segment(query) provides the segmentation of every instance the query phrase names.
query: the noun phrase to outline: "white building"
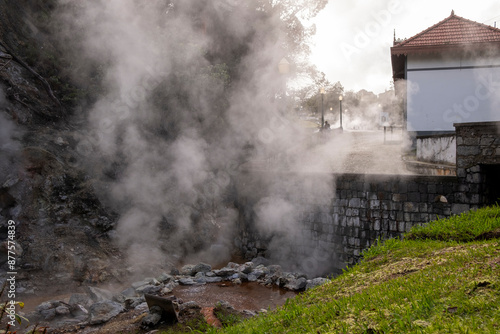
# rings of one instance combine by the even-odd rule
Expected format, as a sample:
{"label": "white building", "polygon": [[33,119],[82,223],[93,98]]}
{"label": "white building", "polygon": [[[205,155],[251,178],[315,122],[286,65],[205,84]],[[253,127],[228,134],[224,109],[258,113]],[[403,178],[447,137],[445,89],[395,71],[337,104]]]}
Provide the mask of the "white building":
{"label": "white building", "polygon": [[397,94],[401,94],[406,99],[404,105],[404,114],[408,131],[415,131],[417,135],[425,135],[441,133],[454,132],[454,123],[500,121],[500,29],[465,19],[455,15],[453,11],[449,17],[412,37],[401,41],[395,41],[391,51],[393,74]]}

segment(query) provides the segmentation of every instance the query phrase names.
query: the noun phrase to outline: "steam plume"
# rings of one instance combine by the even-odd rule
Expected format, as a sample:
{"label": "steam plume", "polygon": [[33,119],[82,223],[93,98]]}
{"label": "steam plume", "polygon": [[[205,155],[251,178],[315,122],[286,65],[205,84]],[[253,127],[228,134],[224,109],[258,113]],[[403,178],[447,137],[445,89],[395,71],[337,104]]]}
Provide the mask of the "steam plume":
{"label": "steam plume", "polygon": [[[309,149],[302,144],[301,132],[281,116],[279,93],[285,88],[283,78],[278,75],[277,66],[284,53],[278,13],[266,15],[243,2],[231,1],[184,1],[173,4],[164,1],[95,0],[84,2],[62,1],[61,16],[71,35],[77,32],[83,37],[75,43],[74,49],[82,52],[78,58],[78,69],[94,68],[102,78],[101,94],[88,110],[88,129],[78,147],[84,165],[100,178],[96,187],[104,200],[121,214],[116,229],[116,240],[129,255],[130,264],[160,265],[179,257],[186,258],[199,252],[202,260],[210,262],[222,261],[218,248],[230,249],[237,213],[233,205],[233,189],[232,178],[238,171],[235,167],[246,161],[282,157],[276,168],[300,171],[312,167],[317,170],[327,170],[329,162],[314,153],[303,163]],[[313,183],[291,176],[268,185],[265,197],[255,207],[264,233],[279,234],[275,241],[285,243],[301,237],[295,232],[288,236],[288,231],[300,231],[298,224],[299,213],[293,203],[302,192],[311,192],[313,197],[331,199],[331,176]],[[227,67],[228,62],[237,62],[237,66]]]}

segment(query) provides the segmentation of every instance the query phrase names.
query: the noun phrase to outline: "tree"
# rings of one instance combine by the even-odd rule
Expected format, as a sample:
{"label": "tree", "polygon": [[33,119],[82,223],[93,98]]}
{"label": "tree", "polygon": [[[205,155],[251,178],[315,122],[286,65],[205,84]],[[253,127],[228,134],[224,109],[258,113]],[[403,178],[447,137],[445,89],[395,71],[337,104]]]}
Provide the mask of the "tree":
{"label": "tree", "polygon": [[[344,88],[339,81],[333,84],[328,80],[323,72],[315,73],[314,80],[312,84],[298,90],[298,94],[301,107],[311,113],[317,113],[321,112],[321,100],[323,97],[323,107],[325,108],[325,112],[328,112],[330,108],[337,110],[339,109],[339,96],[343,94]],[[321,94],[321,90],[324,89],[324,94],[322,98]]]}

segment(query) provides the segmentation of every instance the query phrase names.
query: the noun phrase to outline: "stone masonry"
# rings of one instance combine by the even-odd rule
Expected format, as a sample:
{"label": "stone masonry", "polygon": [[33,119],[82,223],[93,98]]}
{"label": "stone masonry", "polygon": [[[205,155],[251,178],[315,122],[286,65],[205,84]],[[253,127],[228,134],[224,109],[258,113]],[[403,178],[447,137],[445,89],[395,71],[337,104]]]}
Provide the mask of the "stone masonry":
{"label": "stone masonry", "polygon": [[455,124],[457,139],[457,159],[456,163],[457,173],[457,178],[460,185],[457,201],[465,204],[491,204],[495,202],[500,195],[499,190],[500,185],[498,179],[500,172],[500,122],[486,122],[484,123],[469,123]]}
{"label": "stone masonry", "polygon": [[[362,252],[373,244],[377,239],[400,238],[415,225],[421,225],[438,218],[443,218],[494,203],[500,196],[500,177],[500,122],[456,124],[457,140],[457,176],[387,175],[347,174],[334,175],[331,186],[335,189],[328,205],[304,205],[297,203],[297,208],[304,208],[299,217],[301,226],[300,237],[288,241],[293,244],[292,250],[298,254],[322,254],[316,266],[325,266],[325,257],[339,262],[330,272],[334,273],[343,266],[355,264],[362,257]],[[264,184],[254,188],[251,197],[248,190],[238,189],[241,223],[237,244],[249,258],[261,253],[266,254],[269,236],[263,237],[253,223],[253,206],[260,197],[267,196]],[[302,178],[322,178],[316,174],[302,174]],[[269,180],[281,176],[270,172]]]}

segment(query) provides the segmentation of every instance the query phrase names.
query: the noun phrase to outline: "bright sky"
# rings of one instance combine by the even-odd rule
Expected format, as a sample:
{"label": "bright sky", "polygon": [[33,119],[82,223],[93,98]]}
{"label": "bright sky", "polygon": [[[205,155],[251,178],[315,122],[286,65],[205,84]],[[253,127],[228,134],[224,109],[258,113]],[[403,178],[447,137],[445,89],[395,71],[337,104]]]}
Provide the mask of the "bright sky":
{"label": "bright sky", "polygon": [[396,32],[396,38],[409,38],[448,17],[453,9],[456,15],[478,22],[493,26],[495,21],[500,28],[500,2],[496,0],[471,1],[467,0],[421,0],[417,1],[401,0],[331,0],[325,8],[313,21],[316,25],[317,30],[312,49],[311,61],[318,69],[326,74],[328,80],[333,83],[340,81],[346,90],[358,91],[362,88],[377,94],[389,89],[392,78],[392,71],[390,57],[390,48],[393,42],[394,28]]}

